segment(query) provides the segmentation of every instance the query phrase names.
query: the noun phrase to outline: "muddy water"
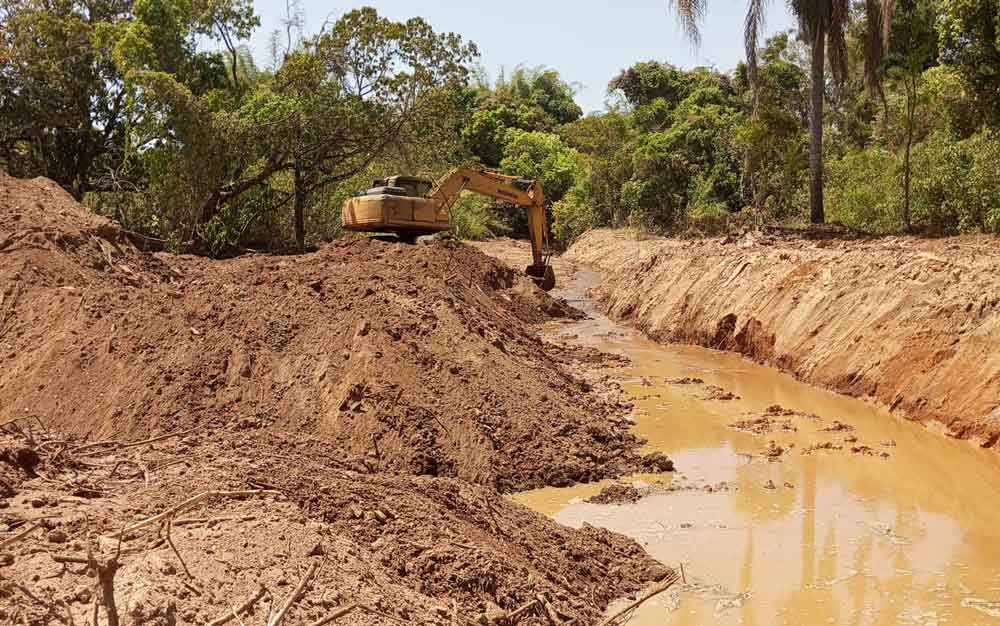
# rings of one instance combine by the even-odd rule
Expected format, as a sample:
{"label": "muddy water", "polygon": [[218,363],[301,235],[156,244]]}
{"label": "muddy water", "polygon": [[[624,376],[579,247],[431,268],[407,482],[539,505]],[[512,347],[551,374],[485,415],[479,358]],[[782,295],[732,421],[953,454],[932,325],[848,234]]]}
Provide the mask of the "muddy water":
{"label": "muddy water", "polygon": [[[629,355],[634,364],[620,373],[636,405],[636,432],[649,440],[648,449],[663,451],[673,458],[679,471],[672,477],[632,477],[641,487],[660,480],[638,504],[598,505],[582,502],[604,485],[539,490],[520,495],[518,500],[572,527],[586,522],[632,536],[665,564],[683,564],[686,582],[642,606],[630,623],[638,625],[769,624],[961,624],[1000,624],[1000,455],[946,437],[859,400],[843,397],[798,382],[788,376],[730,354],[692,347],[659,345],[605,319],[582,294],[598,277],[582,270],[561,294],[592,314],[593,319],[552,328],[551,335]],[[763,436],[735,430],[727,425],[776,404],[819,417],[789,416],[794,432],[779,430]],[[705,400],[705,386],[666,384],[665,378],[696,377],[740,396],[731,401]],[[775,463],[761,454],[771,440],[788,451]],[[805,448],[825,441],[844,448],[803,454]],[[836,419],[855,428],[854,432],[826,432]],[[853,453],[850,448],[862,445],[890,458]]]}

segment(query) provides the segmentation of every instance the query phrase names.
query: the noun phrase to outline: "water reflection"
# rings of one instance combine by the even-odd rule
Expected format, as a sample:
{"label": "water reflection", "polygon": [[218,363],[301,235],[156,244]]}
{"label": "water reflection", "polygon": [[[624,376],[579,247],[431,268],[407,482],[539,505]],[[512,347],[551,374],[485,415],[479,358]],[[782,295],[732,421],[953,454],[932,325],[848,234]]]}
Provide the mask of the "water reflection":
{"label": "water reflection", "polygon": [[[591,309],[593,319],[551,329],[553,333],[572,333],[577,341],[630,355],[634,365],[620,372],[636,402],[636,432],[674,459],[682,475],[674,480],[696,486],[726,481],[729,491],[688,490],[647,496],[632,506],[599,506],[580,501],[600,490],[600,485],[540,490],[520,495],[518,499],[568,525],[595,524],[632,536],[666,564],[684,563],[687,583],[642,607],[632,624],[858,624],[997,624],[1000,609],[1000,454],[947,438],[862,401],[825,392],[735,356],[692,347],[658,345],[614,324]],[[798,430],[759,436],[730,429],[729,424],[747,413],[759,413],[772,404],[819,416],[819,421],[799,416],[790,418]],[[703,400],[703,387],[666,384],[665,378],[698,377],[741,396],[733,402]],[[780,462],[769,462],[760,455],[770,439],[789,451]],[[888,459],[851,453],[850,446],[862,444],[891,455]],[[827,440],[845,448],[802,455],[804,448]],[[853,433],[823,432],[835,419],[855,426]],[[572,295],[595,279],[584,271],[570,287]],[[857,437],[857,444],[844,444],[847,437]]]}

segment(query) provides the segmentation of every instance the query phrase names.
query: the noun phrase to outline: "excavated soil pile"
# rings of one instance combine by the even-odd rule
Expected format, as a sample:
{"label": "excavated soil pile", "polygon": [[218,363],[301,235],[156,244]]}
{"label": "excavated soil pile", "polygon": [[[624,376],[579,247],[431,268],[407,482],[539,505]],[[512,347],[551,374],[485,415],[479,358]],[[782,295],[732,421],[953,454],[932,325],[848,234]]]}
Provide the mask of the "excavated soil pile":
{"label": "excavated soil pile", "polygon": [[594,355],[542,342],[527,323],[576,312],[536,289],[526,278],[470,247],[447,241],[428,246],[409,246],[357,238],[325,246],[319,252],[298,257],[251,256],[225,261],[136,252],[112,222],[88,213],[51,182],[0,178],[0,358],[0,404],[9,415],[37,414],[47,425],[80,434],[134,438],[206,423],[233,428],[274,428],[318,435],[358,470],[457,477],[508,491],[548,484],[562,485],[620,474],[637,466],[636,441],[621,418],[624,409],[573,372]]}
{"label": "excavated soil pile", "polygon": [[[605,358],[594,351],[542,343],[530,323],[575,312],[539,291],[522,276],[468,246],[446,242],[414,247],[363,239],[346,240],[301,257],[250,256],[224,261],[137,252],[113,222],[91,215],[50,181],[0,177],[0,623],[90,623],[95,607],[106,624],[111,590],[122,624],[276,623],[299,626],[337,617],[336,624],[508,624],[595,623],[610,601],[671,573],[630,540],[594,528],[568,529],[501,497],[500,492],[546,484],[566,484],[664,465],[670,460],[639,457],[616,394],[589,374]],[[147,518],[148,525],[126,531],[120,545],[115,534]]]}
{"label": "excavated soil pile", "polygon": [[[456,479],[358,473],[331,466],[328,450],[292,440],[282,433],[238,433],[209,429],[133,447],[87,444],[75,438],[42,433],[25,422],[5,428],[18,434],[0,435],[0,450],[38,449],[38,457],[29,470],[0,457],[4,488],[0,524],[0,623],[39,625],[89,622],[95,603],[105,624],[108,606],[85,565],[88,548],[102,565],[116,557],[120,566],[111,583],[117,613],[125,626],[215,625],[250,598],[258,600],[239,617],[247,623],[263,624],[285,604],[313,568],[284,625],[309,625],[354,606],[337,624],[549,624],[549,610],[562,619],[595,624],[609,602],[670,574],[631,540],[593,527],[571,530],[503,497],[494,490]],[[168,512],[196,495],[220,491],[158,522],[125,533],[120,552],[117,534],[127,525]]]}
{"label": "excavated soil pile", "polygon": [[1000,438],[1000,276],[1000,240],[990,236],[941,239],[893,238],[846,240],[828,236],[815,239],[780,234],[688,241],[659,238],[638,238],[626,232],[599,230],[584,235],[566,254],[568,260],[590,264],[601,270],[606,278],[595,294],[612,317],[631,321],[655,340],[690,343],[739,352],[757,361],[784,369],[805,381],[851,395],[871,397],[916,420],[941,422],[952,435],[993,447]]}

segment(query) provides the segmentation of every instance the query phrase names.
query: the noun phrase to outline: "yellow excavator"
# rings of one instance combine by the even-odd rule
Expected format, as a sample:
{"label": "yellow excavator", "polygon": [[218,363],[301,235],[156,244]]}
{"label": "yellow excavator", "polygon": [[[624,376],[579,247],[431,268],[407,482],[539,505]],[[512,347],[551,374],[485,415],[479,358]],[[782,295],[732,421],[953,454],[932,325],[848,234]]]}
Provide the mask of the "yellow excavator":
{"label": "yellow excavator", "polygon": [[376,180],[373,187],[363,194],[347,199],[342,208],[342,224],[344,229],[353,231],[395,233],[402,241],[412,242],[419,236],[452,230],[449,215],[450,209],[463,191],[470,191],[527,209],[533,263],[524,270],[540,288],[547,291],[555,286],[555,277],[550,262],[549,245],[542,184],[538,180],[520,178],[489,171],[465,167],[453,170],[435,183],[428,179],[406,176],[397,176]]}

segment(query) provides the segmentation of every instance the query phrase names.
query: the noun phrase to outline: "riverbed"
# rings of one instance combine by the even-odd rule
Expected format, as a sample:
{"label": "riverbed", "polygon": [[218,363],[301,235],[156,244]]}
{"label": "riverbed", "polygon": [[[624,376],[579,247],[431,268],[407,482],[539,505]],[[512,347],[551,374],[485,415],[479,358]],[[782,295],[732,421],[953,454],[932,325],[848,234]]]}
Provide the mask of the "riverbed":
{"label": "riverbed", "polygon": [[[629,477],[618,482],[635,483],[643,497],[633,504],[587,504],[609,482],[526,492],[515,499],[569,526],[590,524],[628,535],[667,565],[683,568],[684,581],[640,607],[630,623],[638,625],[762,624],[961,625],[1000,624],[1000,455],[904,419],[875,404],[822,390],[736,355],[692,346],[658,344],[602,315],[585,291],[599,281],[597,273],[581,268],[565,280],[557,293],[588,313],[590,319],[548,326],[547,339],[578,343],[629,356],[632,365],[612,371],[634,403],[635,433],[647,440],[647,451],[662,451],[675,461],[677,471],[671,475]],[[746,432],[731,425],[771,415],[771,432]]]}

